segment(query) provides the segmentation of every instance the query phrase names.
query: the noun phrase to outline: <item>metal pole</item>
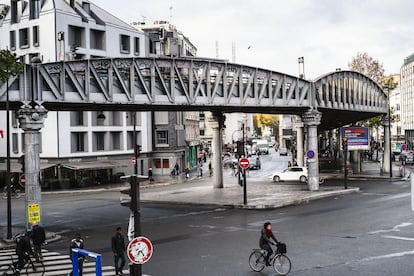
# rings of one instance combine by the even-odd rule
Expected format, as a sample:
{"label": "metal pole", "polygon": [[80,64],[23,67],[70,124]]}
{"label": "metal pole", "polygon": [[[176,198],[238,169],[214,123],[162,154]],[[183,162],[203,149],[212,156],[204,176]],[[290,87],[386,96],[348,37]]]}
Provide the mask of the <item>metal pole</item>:
{"label": "metal pole", "polygon": [[389,173],[391,179],[393,177],[392,166],[392,148],[391,144],[392,140],[391,133],[391,118],[390,101],[390,88],[388,88],[388,115],[389,125],[388,129],[389,133],[389,168],[390,172]]}
{"label": "metal pole", "polygon": [[344,152],[344,189],[348,189],[347,182],[347,173],[348,175],[347,166],[347,156],[348,154],[347,149],[347,145],[345,142],[344,146],[344,150],[343,148]]}
{"label": "metal pole", "polygon": [[246,169],[243,169],[243,181],[244,187],[243,185],[244,201],[244,205],[247,205],[247,190],[246,175]]}
{"label": "metal pole", "polygon": [[[131,211],[133,212],[134,218],[134,238],[141,236],[141,225],[140,204],[140,194],[139,181],[137,181],[137,175],[133,175],[130,180],[131,190]],[[138,264],[132,264],[130,267],[130,275],[133,276],[141,276],[142,274],[142,265]]]}
{"label": "metal pole", "polygon": [[7,77],[6,84],[6,138],[7,151],[6,164],[6,176],[7,198],[7,239],[11,239],[12,237],[12,224],[11,203],[11,191],[10,170],[10,116],[9,111],[10,113],[9,106],[9,82]]}
{"label": "metal pole", "polygon": [[132,116],[133,120],[133,137],[134,143],[133,141],[134,149],[134,155],[135,159],[134,170],[134,174],[137,175],[138,175],[138,154],[137,141],[136,124],[136,111],[134,111],[134,115]]}

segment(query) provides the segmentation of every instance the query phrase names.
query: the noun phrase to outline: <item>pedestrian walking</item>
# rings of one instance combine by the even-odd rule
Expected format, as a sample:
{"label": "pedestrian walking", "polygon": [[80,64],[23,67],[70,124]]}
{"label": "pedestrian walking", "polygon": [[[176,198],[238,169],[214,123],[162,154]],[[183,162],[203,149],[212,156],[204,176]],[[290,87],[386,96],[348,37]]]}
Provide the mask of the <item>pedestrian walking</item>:
{"label": "pedestrian walking", "polygon": [[213,171],[211,161],[210,161],[208,165],[209,172],[210,178],[213,174]]}
{"label": "pedestrian walking", "polygon": [[186,167],[185,170],[185,178],[188,179],[189,179],[190,175],[190,171],[188,167]]}
{"label": "pedestrian walking", "polygon": [[177,162],[174,167],[174,175],[177,175],[175,176],[179,175],[179,166]]}
{"label": "pedestrian walking", "polygon": [[[116,275],[123,275],[123,266],[124,268],[126,262],[125,255],[126,248],[125,243],[125,238],[123,234],[122,233],[122,228],[117,226],[115,235],[112,237],[111,244],[112,251],[114,255],[114,259],[115,271]],[[120,264],[118,263],[121,262]]]}
{"label": "pedestrian walking", "polygon": [[153,174],[152,167],[149,167],[148,172],[149,181],[152,182],[154,181],[153,176]]}
{"label": "pedestrian walking", "polygon": [[32,228],[31,237],[33,245],[33,251],[36,262],[41,262],[39,261],[43,259],[42,252],[42,245],[46,240],[46,236],[44,228],[38,225],[38,223],[32,223]]}
{"label": "pedestrian walking", "polygon": [[[72,253],[72,249],[75,248],[84,249],[84,242],[79,233],[78,232],[75,236],[75,238],[71,240],[70,247],[70,257],[72,261],[72,266],[75,266],[74,262],[73,264]],[[81,276],[83,275],[83,268],[84,256],[82,255],[78,255],[77,261],[78,269],[78,275]],[[71,271],[69,275],[71,276],[73,275],[73,271]]]}

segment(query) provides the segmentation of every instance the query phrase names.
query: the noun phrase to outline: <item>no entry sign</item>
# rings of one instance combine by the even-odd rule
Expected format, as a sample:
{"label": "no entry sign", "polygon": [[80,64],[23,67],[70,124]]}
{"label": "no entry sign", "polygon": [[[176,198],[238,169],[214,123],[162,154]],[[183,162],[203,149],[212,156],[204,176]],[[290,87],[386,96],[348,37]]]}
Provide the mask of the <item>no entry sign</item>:
{"label": "no entry sign", "polygon": [[240,167],[244,169],[247,169],[249,166],[249,160],[246,158],[241,158],[239,161]]}

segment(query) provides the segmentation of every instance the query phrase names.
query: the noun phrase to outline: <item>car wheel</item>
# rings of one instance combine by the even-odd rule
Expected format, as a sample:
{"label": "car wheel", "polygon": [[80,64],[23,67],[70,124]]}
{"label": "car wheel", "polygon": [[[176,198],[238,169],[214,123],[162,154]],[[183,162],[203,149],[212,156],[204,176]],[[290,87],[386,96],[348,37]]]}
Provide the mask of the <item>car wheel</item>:
{"label": "car wheel", "polygon": [[280,177],[276,175],[276,176],[273,177],[273,181],[276,182],[280,182]]}
{"label": "car wheel", "polygon": [[302,175],[299,180],[301,181],[299,182],[305,183],[307,181],[307,177],[303,175]]}

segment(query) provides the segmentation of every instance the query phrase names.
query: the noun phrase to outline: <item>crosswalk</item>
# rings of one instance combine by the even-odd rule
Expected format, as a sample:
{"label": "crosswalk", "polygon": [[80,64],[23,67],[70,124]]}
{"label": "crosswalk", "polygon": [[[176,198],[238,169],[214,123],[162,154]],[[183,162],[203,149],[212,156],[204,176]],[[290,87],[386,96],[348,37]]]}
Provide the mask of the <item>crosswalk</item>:
{"label": "crosswalk", "polygon": [[[68,255],[64,255],[56,252],[52,252],[44,249],[42,251],[43,259],[43,263],[45,268],[44,273],[40,272],[44,269],[39,268],[34,271],[30,267],[27,274],[27,275],[34,276],[66,276],[71,272],[72,268],[72,264],[70,259]],[[7,270],[10,263],[12,263],[12,260],[17,261],[17,256],[14,249],[5,249],[0,251],[0,275],[8,275],[4,274]],[[85,261],[83,267],[83,276],[95,276],[95,262],[91,261]],[[115,270],[113,266],[102,266],[102,276],[115,276]],[[129,275],[129,271],[124,269],[124,275]],[[26,275],[26,271],[20,274],[22,275]]]}

